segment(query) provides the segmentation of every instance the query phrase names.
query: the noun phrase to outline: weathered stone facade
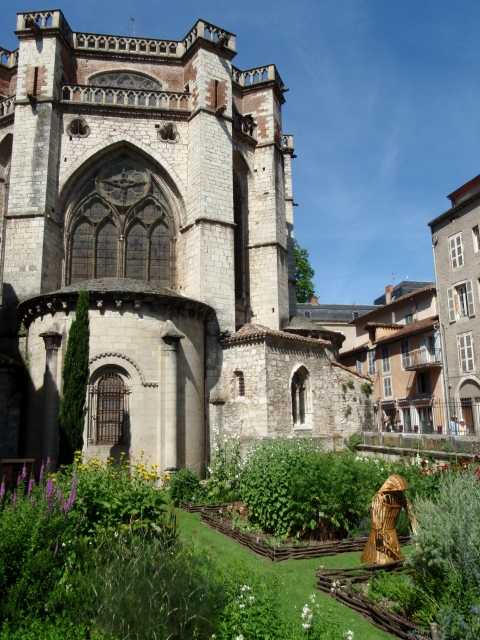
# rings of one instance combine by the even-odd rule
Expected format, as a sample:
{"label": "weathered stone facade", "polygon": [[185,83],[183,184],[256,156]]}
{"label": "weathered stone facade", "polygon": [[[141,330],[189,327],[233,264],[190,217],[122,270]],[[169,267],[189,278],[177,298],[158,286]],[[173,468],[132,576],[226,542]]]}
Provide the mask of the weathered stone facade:
{"label": "weathered stone facade", "polygon": [[[0,159],[2,244],[1,267],[0,351],[21,363],[22,355],[28,364],[27,405],[23,438],[17,437],[17,454],[40,458],[56,455],[63,360],[75,303],[81,288],[90,291],[91,367],[84,449],[90,455],[106,455],[128,447],[132,456],[144,449],[163,469],[188,465],[201,469],[208,452],[211,424],[244,423],[246,436],[349,433],[357,425],[346,409],[343,377],[358,383],[356,376],[334,367],[328,360],[337,349],[331,342],[280,333],[295,313],[291,164],[294,137],[281,133],[285,86],[273,64],[241,72],[231,62],[236,53],[236,36],[200,20],[181,42],[73,33],[60,10],[18,14],[16,33],[21,43],[17,52],[0,51]],[[256,346],[231,337],[249,322],[280,334]],[[240,399],[231,396],[232,375],[243,370],[248,393]],[[27,332],[26,348],[20,350],[18,334],[22,321]],[[297,392],[298,412],[292,404],[292,384]],[[308,376],[307,409],[304,386]],[[15,433],[23,433],[18,418]]]}

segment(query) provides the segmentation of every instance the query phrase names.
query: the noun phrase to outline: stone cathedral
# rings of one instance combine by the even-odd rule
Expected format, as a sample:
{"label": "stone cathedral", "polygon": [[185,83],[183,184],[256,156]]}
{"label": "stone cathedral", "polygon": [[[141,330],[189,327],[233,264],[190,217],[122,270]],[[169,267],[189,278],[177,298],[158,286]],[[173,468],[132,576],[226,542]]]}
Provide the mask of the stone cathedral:
{"label": "stone cathedral", "polygon": [[358,429],[359,416],[349,408],[364,379],[340,366],[335,359],[344,336],[296,318],[291,167],[294,137],[282,133],[282,111],[286,89],[274,64],[242,71],[231,64],[236,54],[236,36],[201,19],[181,41],[73,32],[60,10],[18,14],[15,33],[20,43],[15,52],[0,48],[0,285],[0,458],[45,458],[58,452],[58,416],[62,387],[62,365],[79,290],[90,292],[90,381],[87,394],[84,445],[85,455],[107,457],[123,451],[137,457],[141,450],[164,470],[187,466],[202,471],[215,433],[238,433],[244,441],[278,435],[310,435],[332,442]]}

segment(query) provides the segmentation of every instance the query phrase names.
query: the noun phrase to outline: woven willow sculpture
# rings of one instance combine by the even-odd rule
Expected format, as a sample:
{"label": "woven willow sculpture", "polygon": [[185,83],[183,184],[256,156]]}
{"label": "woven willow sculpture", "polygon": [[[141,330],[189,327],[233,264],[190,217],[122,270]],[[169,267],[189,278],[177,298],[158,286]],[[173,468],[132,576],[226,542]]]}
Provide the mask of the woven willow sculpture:
{"label": "woven willow sculpture", "polygon": [[411,503],[403,493],[408,487],[404,478],[399,475],[392,475],[385,482],[372,500],[371,525],[371,531],[366,545],[361,557],[362,562],[369,563],[386,564],[403,558],[400,548],[395,527],[401,508],[405,509],[410,520],[414,532],[416,532],[417,526]]}

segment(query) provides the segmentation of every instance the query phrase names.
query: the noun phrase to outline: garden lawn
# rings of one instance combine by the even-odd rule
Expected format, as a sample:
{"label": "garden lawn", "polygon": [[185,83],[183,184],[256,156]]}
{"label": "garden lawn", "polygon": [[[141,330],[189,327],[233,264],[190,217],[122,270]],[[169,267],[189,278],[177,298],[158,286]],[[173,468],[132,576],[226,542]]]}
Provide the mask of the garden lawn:
{"label": "garden lawn", "polygon": [[[258,572],[271,572],[277,575],[281,580],[280,594],[282,611],[287,621],[299,621],[302,608],[307,603],[309,594],[315,593],[320,607],[330,608],[337,619],[342,632],[354,631],[356,640],[383,640],[393,637],[373,626],[355,612],[316,590],[316,568],[321,565],[328,567],[348,567],[360,565],[360,552],[307,560],[296,560],[278,563],[272,563],[256,556],[251,552],[201,523],[199,514],[193,514],[177,509],[180,536],[183,541],[209,550],[220,563],[225,559],[235,559]],[[408,555],[410,547],[402,550]]]}

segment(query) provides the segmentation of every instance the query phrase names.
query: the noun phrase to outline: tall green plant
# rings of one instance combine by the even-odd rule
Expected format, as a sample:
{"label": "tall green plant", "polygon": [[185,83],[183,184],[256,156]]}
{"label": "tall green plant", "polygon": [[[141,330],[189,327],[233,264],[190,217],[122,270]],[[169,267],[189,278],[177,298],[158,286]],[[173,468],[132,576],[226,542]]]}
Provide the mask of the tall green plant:
{"label": "tall green plant", "polygon": [[88,317],[89,295],[87,291],[81,291],[77,302],[75,319],[72,323],[69,334],[63,371],[63,396],[61,400],[59,419],[59,432],[60,436],[59,459],[59,464],[70,464],[73,460],[75,450],[83,448],[83,430],[86,411],[85,402],[89,373],[89,321]]}

